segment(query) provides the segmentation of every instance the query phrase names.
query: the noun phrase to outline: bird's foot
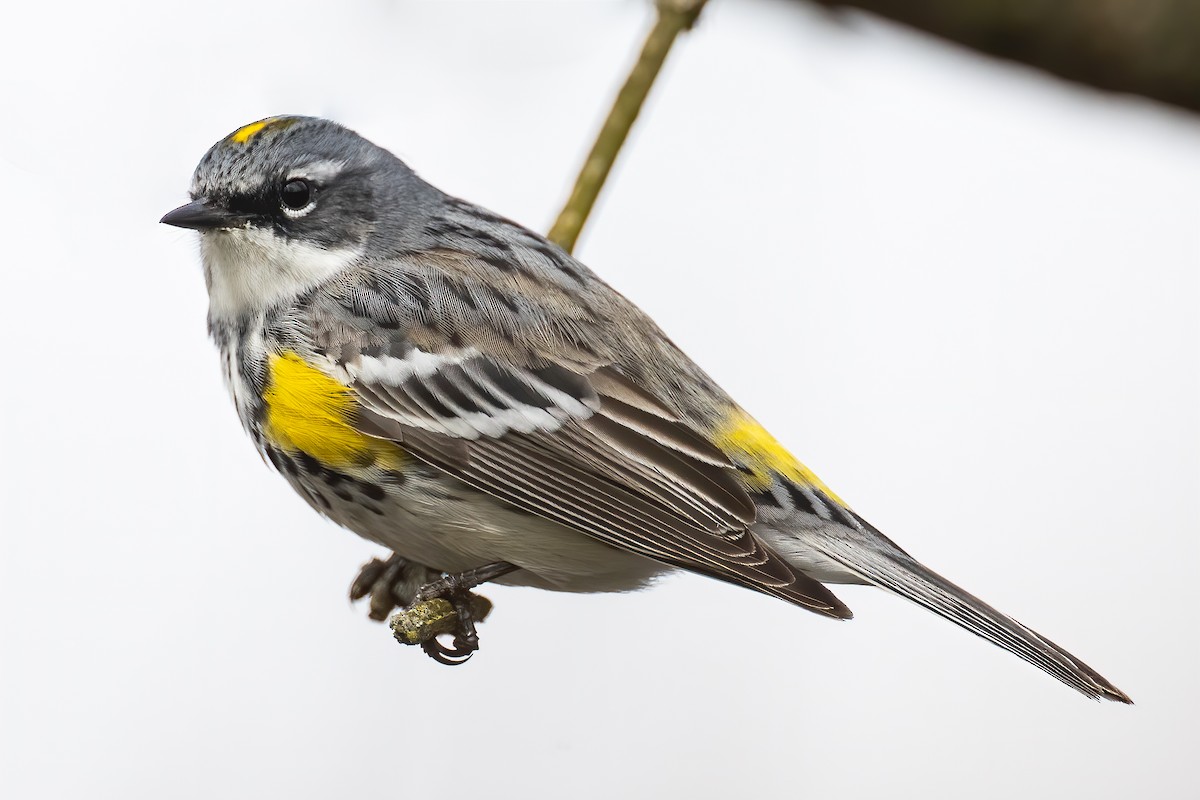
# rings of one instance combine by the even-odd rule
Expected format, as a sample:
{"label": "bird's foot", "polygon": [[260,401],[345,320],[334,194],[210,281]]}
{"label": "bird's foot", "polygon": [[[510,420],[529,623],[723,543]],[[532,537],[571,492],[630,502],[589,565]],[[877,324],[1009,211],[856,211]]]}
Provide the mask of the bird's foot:
{"label": "bird's foot", "polygon": [[478,615],[479,601],[483,599],[472,593],[471,589],[517,569],[514,565],[504,562],[498,562],[456,574],[446,575],[423,586],[416,592],[415,603],[428,603],[435,600],[443,600],[452,604],[457,620],[452,630],[453,640],[451,645],[442,644],[435,635],[420,642],[423,651],[437,662],[448,665],[459,665],[468,660],[479,647],[479,639],[475,625]]}
{"label": "bird's foot", "polygon": [[393,554],[387,560],[373,559],[364,565],[350,587],[349,596],[353,602],[369,595],[369,618],[380,621],[385,620],[394,608],[409,608],[414,604],[422,587],[438,580],[438,572]]}

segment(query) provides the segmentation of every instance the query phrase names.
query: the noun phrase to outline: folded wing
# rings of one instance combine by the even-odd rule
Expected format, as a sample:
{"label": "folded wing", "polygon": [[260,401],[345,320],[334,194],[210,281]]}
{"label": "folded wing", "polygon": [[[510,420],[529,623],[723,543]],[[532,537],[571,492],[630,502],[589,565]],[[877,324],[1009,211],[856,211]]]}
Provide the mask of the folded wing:
{"label": "folded wing", "polygon": [[585,373],[547,360],[520,366],[468,348],[431,352],[391,347],[391,355],[355,354],[341,365],[361,405],[356,425],[365,433],[398,441],[417,456],[469,484],[526,511],[551,519],[619,548],[778,596],[828,616],[848,618],[850,611],[822,585],[791,566],[749,530],[757,509],[725,455],[611,366]]}

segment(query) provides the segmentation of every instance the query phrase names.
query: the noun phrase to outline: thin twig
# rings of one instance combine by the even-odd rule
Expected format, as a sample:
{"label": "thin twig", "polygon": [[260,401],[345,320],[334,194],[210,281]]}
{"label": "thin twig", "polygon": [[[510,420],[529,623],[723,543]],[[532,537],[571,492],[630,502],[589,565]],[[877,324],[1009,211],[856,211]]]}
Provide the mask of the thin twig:
{"label": "thin twig", "polygon": [[[420,645],[440,635],[452,633],[457,629],[459,618],[454,606],[446,599],[437,598],[421,602],[398,613],[391,618],[389,625],[396,639],[403,644]],[[471,599],[471,611],[473,619],[478,622],[484,620],[492,610],[492,604],[486,597],[472,594]]]}
{"label": "thin twig", "polygon": [[656,0],[657,19],[643,46],[639,57],[619,93],[580,171],[569,198],[547,237],[569,252],[573,250],[604,183],[677,36],[694,25],[707,0]]}

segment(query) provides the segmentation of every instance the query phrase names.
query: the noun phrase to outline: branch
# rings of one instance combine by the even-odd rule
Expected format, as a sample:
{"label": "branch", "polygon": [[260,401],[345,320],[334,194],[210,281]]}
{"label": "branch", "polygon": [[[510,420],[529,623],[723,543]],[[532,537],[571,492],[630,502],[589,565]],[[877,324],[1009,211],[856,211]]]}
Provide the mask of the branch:
{"label": "branch", "polygon": [[1016,61],[1099,89],[1136,94],[1200,112],[1200,4],[1194,0],[804,0],[831,8],[856,7],[997,57]]}
{"label": "branch", "polygon": [[707,0],[656,0],[657,19],[643,46],[639,57],[621,89],[581,169],[569,198],[548,235],[550,239],[569,252],[573,251],[581,231],[654,82],[677,36],[694,25]]}
{"label": "branch", "polygon": [[[418,603],[409,608],[398,613],[390,619],[389,624],[395,638],[403,644],[419,645],[431,640],[439,635],[455,633],[458,623],[458,615],[453,606],[448,600],[437,598]],[[485,596],[471,594],[471,616],[477,622],[483,621],[491,611],[493,605]]]}

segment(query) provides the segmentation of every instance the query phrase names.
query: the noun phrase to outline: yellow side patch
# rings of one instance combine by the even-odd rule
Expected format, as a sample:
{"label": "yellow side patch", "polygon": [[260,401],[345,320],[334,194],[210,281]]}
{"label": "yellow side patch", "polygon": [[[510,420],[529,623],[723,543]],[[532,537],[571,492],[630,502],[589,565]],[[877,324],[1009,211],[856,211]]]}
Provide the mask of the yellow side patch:
{"label": "yellow side patch", "polygon": [[307,453],[323,465],[335,469],[375,465],[383,469],[399,469],[405,460],[405,454],[397,444],[360,433],[350,424],[357,404],[350,389],[306,362],[295,352],[287,351],[270,357],[268,365],[268,384],[262,395],[266,407],[265,434],[275,445],[286,451]]}
{"label": "yellow side patch", "polygon": [[844,502],[825,485],[813,472],[794,457],[760,424],[742,410],[736,409],[726,419],[715,434],[714,443],[735,462],[751,470],[747,480],[751,487],[758,490],[766,489],[772,484],[775,476],[781,476],[799,485],[814,488],[836,503],[845,506]]}
{"label": "yellow side patch", "polygon": [[284,123],[291,124],[290,118],[286,117],[271,117],[251,123],[240,128],[233,133],[228,138],[229,140],[239,144],[245,144],[265,129],[269,127],[275,127]]}

